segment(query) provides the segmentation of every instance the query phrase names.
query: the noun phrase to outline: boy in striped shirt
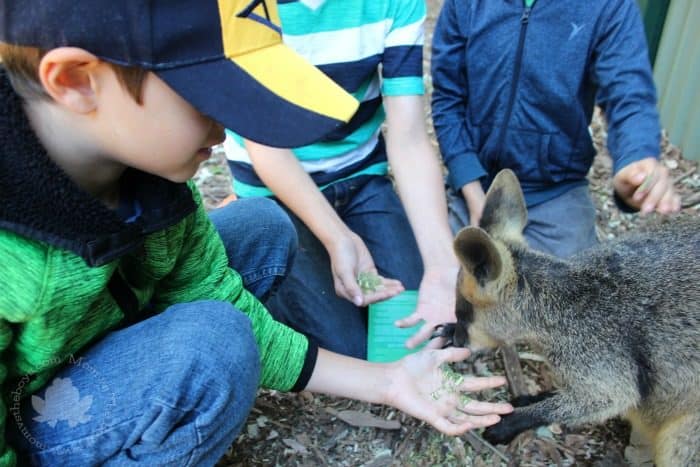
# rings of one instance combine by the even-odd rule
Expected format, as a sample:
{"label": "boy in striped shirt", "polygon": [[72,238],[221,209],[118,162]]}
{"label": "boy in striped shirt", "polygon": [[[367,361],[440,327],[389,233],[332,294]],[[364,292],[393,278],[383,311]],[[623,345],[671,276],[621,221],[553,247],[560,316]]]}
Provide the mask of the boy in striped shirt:
{"label": "boy in striped shirt", "polygon": [[[454,320],[454,291],[458,267],[451,246],[441,168],[427,135],[424,119],[422,54],[425,7],[424,0],[315,0],[283,1],[278,2],[284,42],[310,61],[361,102],[352,120],[317,143],[289,150],[270,147],[243,138],[229,131],[225,149],[235,179],[234,189],[238,197],[272,196],[287,209],[298,230],[300,247],[290,274],[267,304],[274,317],[315,338],[323,346],[350,356],[366,357],[366,315],[364,307],[408,289],[420,290],[416,312],[396,324],[409,327],[423,320],[423,326],[407,343],[411,348],[427,338],[435,325]],[[377,291],[363,292],[357,282],[358,274],[377,272],[383,281]],[[389,166],[397,189],[389,178]]]}

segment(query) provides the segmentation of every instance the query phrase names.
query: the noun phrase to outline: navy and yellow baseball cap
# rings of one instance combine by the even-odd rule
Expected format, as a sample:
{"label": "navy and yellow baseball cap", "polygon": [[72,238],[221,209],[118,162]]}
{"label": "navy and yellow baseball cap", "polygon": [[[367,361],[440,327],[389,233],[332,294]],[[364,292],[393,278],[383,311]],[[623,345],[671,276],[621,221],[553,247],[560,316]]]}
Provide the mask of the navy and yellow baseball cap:
{"label": "navy and yellow baseball cap", "polygon": [[359,105],[356,100],[315,67],[282,43],[276,0],[1,0],[0,5],[0,42],[49,49],[65,46],[82,48],[111,63],[142,68],[154,72],[180,95],[200,111],[247,138],[260,143],[280,147],[297,147],[316,141],[350,119]]}

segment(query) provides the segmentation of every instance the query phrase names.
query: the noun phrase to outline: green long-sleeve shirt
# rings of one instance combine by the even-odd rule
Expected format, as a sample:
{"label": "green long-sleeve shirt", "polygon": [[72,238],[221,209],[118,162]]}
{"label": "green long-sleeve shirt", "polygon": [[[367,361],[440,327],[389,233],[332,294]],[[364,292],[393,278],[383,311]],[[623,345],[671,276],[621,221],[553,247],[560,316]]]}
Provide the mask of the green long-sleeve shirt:
{"label": "green long-sleeve shirt", "polygon": [[[273,320],[266,310],[242,285],[241,277],[227,266],[227,258],[221,241],[199,202],[197,211],[170,228],[149,235],[140,253],[97,267],[88,267],[83,259],[72,253],[0,229],[0,283],[3,289],[0,298],[0,378],[4,388],[5,404],[23,375],[32,375],[25,393],[33,393],[46,384],[56,370],[59,362],[65,362],[70,355],[78,353],[88,343],[119,325],[124,316],[107,289],[108,281],[117,268],[128,283],[142,306],[151,302],[160,312],[171,305],[206,299],[231,302],[250,317],[262,360],[261,386],[288,391],[295,383],[303,366],[307,349],[306,338]],[[9,465],[14,456],[5,445],[0,464]],[[0,420],[3,424],[8,411],[3,405],[0,409]]]}
{"label": "green long-sleeve shirt", "polygon": [[[193,183],[182,185],[130,169],[121,177],[122,195],[137,202],[143,208],[137,220],[128,222],[81,189],[51,161],[26,119],[21,101],[10,85],[4,70],[0,67],[0,249],[0,432],[0,466],[16,465],[16,456],[4,437],[7,419],[15,416],[19,394],[25,397],[46,385],[61,366],[110,331],[146,318],[175,304],[206,300],[227,301],[250,317],[261,360],[261,386],[281,390],[304,387],[315,362],[315,347],[302,335],[275,321],[257,299],[244,289],[240,275],[229,268],[224,246],[203,208],[200,196]],[[115,277],[120,279],[121,292],[109,291]],[[123,380],[112,383],[128,385],[128,374]]]}

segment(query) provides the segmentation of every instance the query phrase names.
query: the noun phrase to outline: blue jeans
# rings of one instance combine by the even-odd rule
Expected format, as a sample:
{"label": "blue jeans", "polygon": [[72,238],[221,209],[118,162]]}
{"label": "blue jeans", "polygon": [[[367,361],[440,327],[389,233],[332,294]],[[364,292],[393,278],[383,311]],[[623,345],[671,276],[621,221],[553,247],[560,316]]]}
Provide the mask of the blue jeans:
{"label": "blue jeans", "polygon": [[[33,396],[23,400],[18,423],[11,413],[7,417],[7,440],[19,453],[21,465],[95,465],[212,466],[222,457],[240,431],[253,405],[260,376],[260,357],[248,317],[228,303],[212,301],[176,304],[156,316],[111,333],[83,352],[72,357],[48,385]],[[245,283],[258,296],[264,296],[284,274],[296,244],[296,235],[287,215],[269,199],[237,201],[211,214],[229,252],[230,263],[241,269]]]}
{"label": "blue jeans", "polygon": [[[597,244],[596,223],[596,211],[590,196],[588,186],[578,186],[552,199],[529,208],[527,213],[528,221],[524,231],[525,238],[531,248],[562,258],[566,258],[585,249]],[[469,214],[463,196],[456,194],[452,189],[448,189],[447,194],[450,227],[455,234],[461,228],[469,224]]]}
{"label": "blue jeans", "polygon": [[[367,348],[367,317],[366,308],[360,308],[335,294],[329,256],[321,243],[299,218],[290,213],[297,230],[299,246],[295,260],[287,277],[265,304],[276,319],[305,334],[319,343],[321,347],[343,354],[359,358],[366,358]],[[423,267],[417,244],[403,207],[388,178],[381,176],[363,176],[335,183],[322,192],[348,227],[363,239],[381,275],[400,280],[406,289],[418,289],[423,273]]]}

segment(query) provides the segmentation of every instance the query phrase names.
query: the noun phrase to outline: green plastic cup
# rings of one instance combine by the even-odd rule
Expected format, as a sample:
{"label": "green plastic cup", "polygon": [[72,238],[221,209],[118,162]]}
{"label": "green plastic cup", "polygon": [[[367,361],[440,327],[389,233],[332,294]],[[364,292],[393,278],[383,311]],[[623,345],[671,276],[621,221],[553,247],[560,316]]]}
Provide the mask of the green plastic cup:
{"label": "green plastic cup", "polygon": [[401,293],[387,300],[373,304],[368,307],[368,326],[367,359],[372,362],[390,362],[398,360],[405,356],[418,350],[422,345],[415,349],[408,349],[405,345],[406,340],[418,331],[422,325],[422,322],[410,328],[399,328],[394,325],[395,321],[406,317],[414,312],[417,303],[418,291],[410,290]]}

